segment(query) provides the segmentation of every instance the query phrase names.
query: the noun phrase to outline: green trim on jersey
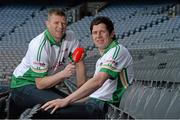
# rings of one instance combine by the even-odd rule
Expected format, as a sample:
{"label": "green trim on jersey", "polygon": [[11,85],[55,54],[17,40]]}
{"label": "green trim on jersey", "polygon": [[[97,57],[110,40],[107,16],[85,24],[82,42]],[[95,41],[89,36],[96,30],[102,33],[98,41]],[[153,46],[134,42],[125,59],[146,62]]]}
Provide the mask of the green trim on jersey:
{"label": "green trim on jersey", "polygon": [[48,39],[51,45],[55,45],[60,46],[61,44],[61,43],[66,36],[66,33],[63,35],[60,41],[61,42],[56,42],[54,38],[48,30],[47,28],[45,31],[45,36],[47,39],[47,41]]}
{"label": "green trim on jersey", "polygon": [[[37,60],[38,61],[42,60],[41,59],[41,54],[43,49],[46,42],[45,38],[40,45],[38,49]],[[40,70],[40,67],[35,68],[39,70]]]}
{"label": "green trim on jersey", "polygon": [[116,59],[120,51],[120,46],[117,45],[115,51],[113,55],[113,59]]}
{"label": "green trim on jersey", "polygon": [[[122,82],[124,81],[122,80],[121,79],[119,75],[118,77],[118,81],[116,90],[113,92],[112,100],[107,102],[118,106],[119,106],[120,101],[122,96],[126,90],[126,86],[124,86]],[[127,76],[127,70],[126,70],[124,67],[122,71],[126,72],[125,73]],[[126,75],[126,77],[125,79],[127,80],[128,83],[127,77]]]}
{"label": "green trim on jersey", "polygon": [[49,41],[51,45],[55,45],[60,46],[60,44],[56,42],[54,38],[48,30],[47,28],[45,31],[45,35],[46,37]]}
{"label": "green trim on jersey", "polygon": [[10,87],[13,88],[15,88],[30,84],[35,84],[35,78],[41,78],[45,76],[47,76],[47,72],[41,73],[37,73],[35,72],[31,69],[29,69],[23,76],[15,77],[13,74]]}
{"label": "green trim on jersey", "polygon": [[[106,64],[108,65],[103,65],[101,69],[100,68],[100,72],[105,72],[110,75],[114,78],[118,78],[117,77],[119,73],[120,72],[116,70],[112,65],[113,64]],[[116,59],[120,51],[120,46],[119,46],[117,41],[115,40],[113,41],[112,42],[107,48],[106,48],[104,53],[102,54],[106,54],[111,48],[117,47],[115,49],[115,51],[113,55],[113,59]]]}
{"label": "green trim on jersey", "polygon": [[110,45],[106,47],[104,52],[103,55],[107,53],[110,49],[118,45],[119,44],[117,40],[113,40]]}
{"label": "green trim on jersey", "polygon": [[[112,104],[115,105],[116,107],[119,107],[120,101],[122,96],[126,90],[126,88],[123,87],[118,87],[116,91],[113,93],[112,100],[106,101],[105,100],[97,99],[97,98],[91,97],[91,98],[96,99],[97,101],[101,101],[107,103],[107,104]],[[121,82],[118,82],[119,84],[117,86],[119,85],[119,86],[121,86],[122,84]],[[121,85],[120,85],[121,84]]]}
{"label": "green trim on jersey", "polygon": [[[102,101],[108,104],[112,104],[116,106],[117,107],[119,107],[120,101],[122,96],[126,90],[125,86],[124,88],[120,80],[119,78],[118,80],[117,89],[116,90],[113,94],[112,96],[112,100],[107,101],[99,99],[92,97],[90,98],[93,98],[97,100],[98,101]],[[121,86],[123,87],[118,87]]]}
{"label": "green trim on jersey", "polygon": [[120,72],[114,71],[106,68],[102,68],[101,67],[100,72],[104,72],[111,76],[115,79],[118,77],[119,73]]}
{"label": "green trim on jersey", "polygon": [[113,94],[113,101],[118,101],[119,103],[122,96],[126,89],[123,85],[121,80],[119,76],[118,79],[118,81],[117,88]]}
{"label": "green trim on jersey", "polygon": [[119,72],[115,72],[105,68],[103,68],[99,71],[104,72],[105,72],[109,74],[110,75],[115,79],[117,78],[118,80],[117,86],[115,91],[114,91],[112,96],[112,100],[108,101],[103,101],[111,104],[115,104],[113,105],[118,106],[120,101],[123,94],[126,90],[126,89],[123,85],[121,79],[120,81]]}
{"label": "green trim on jersey", "polygon": [[[126,90],[126,88],[122,87],[117,87],[117,89],[113,94],[112,100],[108,101],[106,101],[106,102],[114,105],[118,107],[122,96]],[[119,83],[119,82],[118,81],[118,83]]]}

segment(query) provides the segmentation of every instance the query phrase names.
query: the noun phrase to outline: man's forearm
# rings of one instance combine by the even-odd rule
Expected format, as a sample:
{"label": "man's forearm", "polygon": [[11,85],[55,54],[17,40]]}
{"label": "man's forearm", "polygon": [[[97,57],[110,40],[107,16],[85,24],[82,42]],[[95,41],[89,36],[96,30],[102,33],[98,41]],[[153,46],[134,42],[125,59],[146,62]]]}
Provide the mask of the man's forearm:
{"label": "man's forearm", "polygon": [[62,73],[63,72],[59,72],[53,75],[42,78],[36,78],[36,85],[38,89],[43,89],[50,88],[56,85],[60,82],[62,82],[65,78]]}
{"label": "man's forearm", "polygon": [[86,73],[85,66],[83,61],[78,62],[80,63],[76,63],[76,72],[77,82],[77,86],[78,88],[83,85],[86,81]]}
{"label": "man's forearm", "polygon": [[89,79],[91,80],[89,80],[78,89],[70,95],[64,99],[68,100],[66,101],[69,101],[69,104],[73,103],[81,99],[82,98],[86,97],[99,88],[99,84],[93,80]]}
{"label": "man's forearm", "polygon": [[101,72],[97,74],[92,78],[90,79],[78,89],[70,95],[69,96],[65,98],[68,102],[70,104],[75,102],[83,98],[88,96],[95,91],[101,87],[108,78],[109,77],[108,74]]}

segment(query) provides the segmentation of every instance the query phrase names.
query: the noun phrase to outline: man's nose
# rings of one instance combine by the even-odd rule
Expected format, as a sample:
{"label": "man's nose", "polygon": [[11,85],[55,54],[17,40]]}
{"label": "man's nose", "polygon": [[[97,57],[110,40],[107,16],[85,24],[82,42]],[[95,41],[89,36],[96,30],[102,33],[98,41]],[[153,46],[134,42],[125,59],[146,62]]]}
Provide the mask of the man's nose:
{"label": "man's nose", "polygon": [[101,37],[101,32],[98,32],[97,35],[97,37]]}
{"label": "man's nose", "polygon": [[63,28],[63,24],[61,23],[59,23],[58,27],[62,29]]}

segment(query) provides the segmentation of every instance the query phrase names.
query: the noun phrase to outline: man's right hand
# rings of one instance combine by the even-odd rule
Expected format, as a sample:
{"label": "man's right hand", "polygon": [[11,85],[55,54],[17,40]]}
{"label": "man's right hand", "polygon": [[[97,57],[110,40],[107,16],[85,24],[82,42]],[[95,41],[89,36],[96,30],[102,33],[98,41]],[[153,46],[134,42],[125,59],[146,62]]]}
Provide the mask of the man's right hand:
{"label": "man's right hand", "polygon": [[47,76],[42,78],[36,78],[36,85],[38,89],[43,89],[50,88],[56,85],[60,82],[61,82],[67,78],[68,78],[74,74],[75,72],[75,65],[71,64],[68,64],[65,68],[65,69],[60,72],[57,73],[51,76]]}
{"label": "man's right hand", "polygon": [[64,77],[64,78],[68,78],[74,74],[75,72],[75,65],[74,65],[70,63],[69,63],[62,72]]}

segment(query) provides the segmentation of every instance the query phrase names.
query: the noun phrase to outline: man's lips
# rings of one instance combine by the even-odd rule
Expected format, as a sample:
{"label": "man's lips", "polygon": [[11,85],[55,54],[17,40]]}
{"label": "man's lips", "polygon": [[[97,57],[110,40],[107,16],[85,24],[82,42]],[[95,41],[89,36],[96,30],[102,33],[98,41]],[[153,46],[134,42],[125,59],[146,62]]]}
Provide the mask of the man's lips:
{"label": "man's lips", "polygon": [[100,43],[104,43],[104,41],[102,40],[97,40],[97,43],[102,44]]}

